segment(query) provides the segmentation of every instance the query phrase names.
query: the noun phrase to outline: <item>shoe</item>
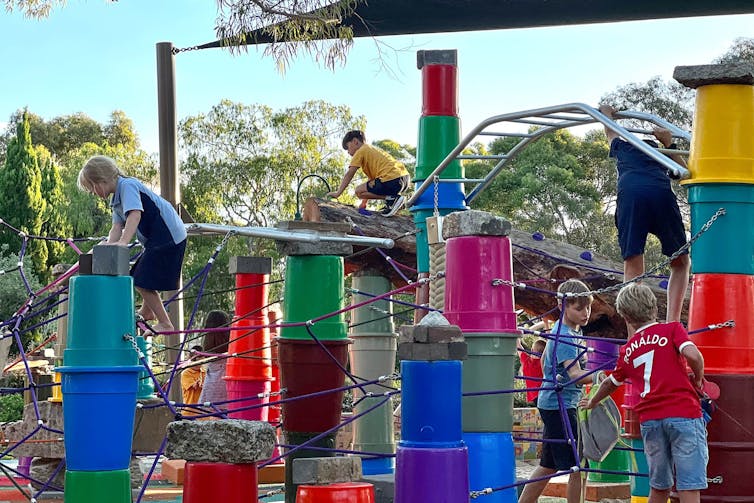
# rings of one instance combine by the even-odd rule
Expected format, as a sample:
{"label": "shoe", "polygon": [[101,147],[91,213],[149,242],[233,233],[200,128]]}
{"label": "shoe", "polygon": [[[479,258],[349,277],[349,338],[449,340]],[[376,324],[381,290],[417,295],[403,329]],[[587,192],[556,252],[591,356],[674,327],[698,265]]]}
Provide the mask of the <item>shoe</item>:
{"label": "shoe", "polygon": [[397,196],[387,196],[385,199],[385,207],[381,210],[381,214],[386,217],[390,217],[396,214],[403,206],[405,202],[405,197],[401,195]]}

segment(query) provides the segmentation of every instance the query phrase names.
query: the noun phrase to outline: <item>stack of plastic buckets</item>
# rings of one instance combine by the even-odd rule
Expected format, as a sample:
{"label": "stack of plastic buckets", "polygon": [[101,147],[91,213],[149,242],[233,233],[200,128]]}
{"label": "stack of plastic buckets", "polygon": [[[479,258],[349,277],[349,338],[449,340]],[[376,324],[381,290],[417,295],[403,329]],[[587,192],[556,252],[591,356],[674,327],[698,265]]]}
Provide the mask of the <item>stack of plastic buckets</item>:
{"label": "stack of plastic buckets", "polygon": [[64,367],[57,369],[62,376],[62,390],[64,397],[64,422],[66,458],[65,501],[69,503],[131,503],[131,495],[129,470],[139,370],[137,351],[123,335],[135,336],[133,284],[130,276],[87,275],[73,278],[70,283],[67,348],[64,353]]}
{"label": "stack of plastic buckets", "polygon": [[[345,375],[334,359],[343,367],[347,365],[348,349],[347,327],[342,313],[312,324],[309,328],[326,350],[312,338],[305,326],[283,327],[278,342],[281,387],[286,390],[285,399],[341,388],[345,382]],[[284,297],[284,313],[285,323],[306,322],[323,315],[342,310],[344,302],[343,261],[341,257],[329,255],[299,255],[287,257]],[[282,409],[284,435],[287,444],[300,445],[335,427],[340,423],[343,391],[336,391],[304,399],[283,402]],[[325,451],[302,448],[291,453],[286,459],[286,503],[295,503],[296,487],[292,481],[292,466],[294,457],[321,457],[333,454]],[[335,448],[335,431],[309,444],[314,447]]]}
{"label": "stack of plastic buckets", "polygon": [[[267,312],[269,274],[271,273],[271,259],[266,257],[251,257],[235,256],[230,259],[229,268],[230,273],[235,275],[236,294],[235,299],[235,312],[228,352],[238,355],[227,359],[225,378],[230,410],[268,403],[272,378],[272,367]],[[265,406],[230,412],[230,418],[268,421],[268,408]],[[249,330],[242,329],[249,326]]]}
{"label": "stack of plastic buckets", "polygon": [[[587,370],[603,370],[610,371],[614,369],[619,350],[621,344],[608,340],[599,340],[591,339],[587,341],[587,346],[591,349],[586,366]],[[588,466],[592,469],[614,472],[628,472],[629,464],[628,451],[616,448],[612,450],[602,462],[590,462]],[[616,483],[624,483],[629,482],[629,474],[605,473],[597,472],[589,472],[588,480],[593,482]],[[624,400],[625,386],[620,386],[611,396],[621,412],[622,417],[624,413]],[[621,447],[620,442],[617,447]]]}
{"label": "stack of plastic buckets", "polygon": [[734,319],[737,326],[702,332],[691,337],[704,355],[706,377],[720,386],[721,394],[718,404],[722,412],[716,412],[708,426],[708,442],[710,457],[707,469],[709,488],[702,492],[702,502],[754,501],[754,477],[741,475],[754,464],[754,406],[749,398],[754,392],[754,247],[754,236],[751,232],[754,221],[754,87],[749,85],[711,84],[697,88],[695,126],[689,162],[692,178],[686,181],[691,209],[692,234],[697,233],[719,208],[724,208],[726,213],[715,221],[691,247],[693,280],[688,329],[695,330],[730,319]]}
{"label": "stack of plastic buckets", "polygon": [[[457,50],[438,50],[436,51],[417,51],[418,66],[422,73],[422,114],[419,120],[415,182],[417,186],[421,185],[448,154],[458,145],[460,138],[460,120],[458,116],[457,95]],[[419,232],[416,237],[417,266],[420,276],[429,274],[429,250],[426,219],[434,215],[436,205],[439,215],[445,215],[454,211],[467,209],[462,182],[440,182],[433,188],[425,191],[410,209],[413,213],[415,226]],[[464,178],[464,170],[459,160],[455,160],[439,175],[439,179],[450,179],[457,180]]]}
{"label": "stack of plastic buckets", "polygon": [[[354,375],[370,381],[393,373],[395,369],[396,345],[397,334],[393,332],[392,305],[388,300],[379,300],[353,310],[351,335],[353,342],[350,348],[351,371]],[[387,389],[379,385],[368,385],[362,390],[358,387],[353,390],[355,406],[354,413],[358,414],[376,406],[381,402],[385,403],[354,421],[353,426],[354,437],[353,450],[392,455],[395,451],[392,398],[388,397],[387,402],[382,395]],[[389,291],[391,286],[388,279],[371,270],[353,275],[353,289],[374,295],[380,295]],[[375,458],[363,457],[362,462],[362,472],[366,475],[393,473],[394,461],[392,457]],[[355,294],[352,303],[357,304],[368,300],[372,297]],[[372,392],[379,396],[364,397],[364,392]],[[386,386],[393,382],[385,382]]]}
{"label": "stack of plastic buckets", "polygon": [[397,448],[395,486],[395,503],[431,502],[460,503],[469,501],[468,464],[468,451],[463,441],[461,426],[461,362],[456,360],[440,361],[420,361],[402,360],[401,365],[402,387],[401,418],[401,440]]}
{"label": "stack of plastic buckets", "polygon": [[[449,321],[462,328],[468,347],[468,356],[463,366],[463,392],[468,393],[514,389],[514,360],[516,356],[516,342],[518,337],[512,287],[491,285],[492,278],[512,279],[511,246],[506,236],[458,236],[446,240],[446,266],[445,315]],[[515,484],[515,453],[512,436],[513,416],[513,395],[509,393],[463,397],[463,438],[469,450],[469,473],[471,491]],[[483,497],[491,503],[512,503],[517,501],[516,488],[508,488]]]}

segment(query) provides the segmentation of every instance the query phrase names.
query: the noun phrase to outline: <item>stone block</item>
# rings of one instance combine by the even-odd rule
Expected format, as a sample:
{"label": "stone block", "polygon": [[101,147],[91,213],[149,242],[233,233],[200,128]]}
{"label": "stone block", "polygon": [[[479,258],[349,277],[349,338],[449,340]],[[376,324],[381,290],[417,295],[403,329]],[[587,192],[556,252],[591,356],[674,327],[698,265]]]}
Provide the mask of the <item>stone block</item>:
{"label": "stone block", "polygon": [[92,274],[98,275],[121,276],[125,276],[129,275],[130,269],[129,265],[130,255],[128,247],[117,245],[96,245],[93,249],[92,270]]}
{"label": "stone block", "polygon": [[469,236],[509,236],[511,229],[511,223],[507,220],[489,213],[477,210],[465,210],[451,213],[444,218],[443,223],[443,238],[447,240],[454,237]]}
{"label": "stone block", "polygon": [[438,361],[461,360],[466,359],[467,355],[467,346],[465,342],[435,343],[403,342],[398,344],[397,356],[399,360],[430,361]]}
{"label": "stone block", "polygon": [[[29,470],[29,474],[31,479],[31,484],[34,489],[38,490],[42,488],[44,484],[50,481],[49,487],[53,490],[62,490],[64,485],[66,466],[65,460],[61,458],[47,458],[35,457],[32,461]],[[53,473],[55,475],[50,482]]]}
{"label": "stone block", "polygon": [[678,66],[674,68],[673,78],[684,86],[691,88],[696,88],[707,85],[726,84],[754,85],[754,65],[748,62],[737,62],[733,63],[684,66]]}
{"label": "stone block", "polygon": [[[134,431],[132,449],[135,453],[146,453],[157,452],[167,432],[167,427],[175,418],[166,405],[162,407],[153,407],[147,408],[137,407],[135,412]],[[163,399],[153,398],[154,399],[138,400],[138,403],[142,405],[149,405],[164,404]]]}
{"label": "stone block", "polygon": [[243,463],[252,463],[270,458],[276,441],[275,429],[268,422],[230,419],[211,421],[175,421],[168,424],[166,456],[172,459],[183,459],[188,461],[217,462],[236,464]]}
{"label": "stone block", "polygon": [[296,241],[286,241],[276,240],[276,247],[279,253],[290,256],[311,255],[323,255],[346,256],[353,254],[353,245],[341,242],[333,242],[329,241],[312,243]]}
{"label": "stone block", "polygon": [[272,270],[272,259],[268,257],[236,256],[231,256],[229,262],[229,274],[270,274]]}
{"label": "stone block", "polygon": [[426,342],[431,343],[439,343],[464,342],[464,335],[460,328],[456,325],[449,325],[447,326],[433,326],[427,327],[427,338]]}
{"label": "stone block", "polygon": [[[26,442],[13,449],[13,456],[49,458],[61,459],[65,457],[65,450],[62,434],[53,432],[40,428],[30,439],[38,442]],[[7,425],[4,429],[5,438],[12,444],[21,440],[37,428],[38,426],[33,404],[25,405],[22,420]],[[63,409],[61,403],[41,401],[38,404],[41,420],[46,427],[57,430],[63,430]]]}
{"label": "stone block", "polygon": [[457,66],[457,50],[419,50],[417,53],[417,69],[422,69],[424,66],[436,64]]}
{"label": "stone block", "polygon": [[80,254],[78,261],[79,265],[78,274],[81,275],[92,275],[92,258],[93,258],[91,254]]}
{"label": "stone block", "polygon": [[369,483],[373,485],[375,490],[375,503],[393,503],[395,496],[395,478],[394,474],[382,474],[378,475],[370,475],[362,477],[361,481]]}
{"label": "stone block", "polygon": [[334,483],[358,481],[362,477],[361,460],[359,457],[341,457],[303,458],[297,458],[293,460],[293,484],[309,484],[322,485]]}

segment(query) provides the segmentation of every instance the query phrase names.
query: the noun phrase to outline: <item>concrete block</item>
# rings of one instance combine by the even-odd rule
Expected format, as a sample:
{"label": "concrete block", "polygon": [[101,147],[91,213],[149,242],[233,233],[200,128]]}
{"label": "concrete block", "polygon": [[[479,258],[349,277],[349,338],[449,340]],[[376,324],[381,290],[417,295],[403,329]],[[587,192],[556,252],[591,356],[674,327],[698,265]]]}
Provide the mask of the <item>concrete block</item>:
{"label": "concrete block", "polygon": [[733,63],[684,66],[678,66],[674,68],[673,78],[684,86],[691,88],[696,88],[707,85],[726,84],[754,85],[754,65],[749,62],[737,62]]}
{"label": "concrete block", "polygon": [[272,270],[272,259],[268,257],[236,256],[231,256],[229,262],[229,274],[270,274]]}
{"label": "concrete block", "polygon": [[334,483],[358,481],[362,477],[361,460],[359,457],[341,457],[305,458],[297,458],[293,460],[293,484],[311,484],[322,485]]}
{"label": "concrete block", "polygon": [[427,342],[427,333],[428,327],[421,325],[404,325],[399,328],[399,343],[422,342]]}
{"label": "concrete block", "polygon": [[381,474],[379,475],[370,475],[362,477],[361,481],[371,483],[375,489],[375,503],[393,503],[395,496],[395,478],[394,474]]}
{"label": "concrete block", "polygon": [[417,53],[417,69],[422,69],[424,66],[436,64],[449,65],[457,66],[457,50],[419,50]]}
{"label": "concrete block", "polygon": [[[146,408],[138,407],[135,412],[134,430],[132,450],[137,453],[146,453],[157,452],[167,432],[167,427],[175,418],[168,408],[166,406]],[[141,405],[149,405],[164,404],[163,399],[153,398],[154,399],[138,400]]]}
{"label": "concrete block", "polygon": [[464,335],[459,326],[454,325],[450,325],[446,326],[433,326],[427,327],[427,343],[440,343],[463,342],[464,340]]}
{"label": "concrete block", "polygon": [[129,275],[130,270],[129,265],[130,255],[129,250],[126,246],[114,245],[97,245],[93,248],[92,273],[96,275],[123,276]]}
{"label": "concrete block", "polygon": [[93,267],[92,260],[93,256],[90,254],[80,254],[78,260],[79,266],[78,275],[92,275],[92,265]]}
{"label": "concrete block", "polygon": [[486,212],[475,210],[452,212],[443,219],[443,238],[447,240],[454,237],[469,236],[509,236],[511,229],[511,223],[505,219]]}
{"label": "concrete block", "polygon": [[399,360],[430,361],[438,361],[461,360],[466,359],[467,355],[467,346],[465,342],[437,343],[404,342],[398,344],[397,356]]}
{"label": "concrete block", "polygon": [[[65,451],[63,439],[63,435],[40,428],[30,439],[37,442],[26,442],[13,449],[13,455],[20,456],[60,459],[65,457]],[[25,405],[22,420],[7,425],[4,429],[4,435],[12,444],[21,440],[37,428],[38,426],[33,404]],[[55,430],[63,430],[63,409],[61,403],[41,401],[38,404],[41,419],[44,425]]]}
{"label": "concrete block", "polygon": [[168,424],[166,456],[172,459],[184,459],[188,461],[235,463],[252,463],[270,458],[276,441],[275,429],[268,422],[229,419],[210,421],[175,421]]}
{"label": "concrete block", "polygon": [[353,245],[348,243],[336,242],[323,242],[311,243],[295,241],[284,241],[276,240],[276,247],[278,252],[284,255],[294,256],[305,255],[323,255],[346,256],[353,254]]}

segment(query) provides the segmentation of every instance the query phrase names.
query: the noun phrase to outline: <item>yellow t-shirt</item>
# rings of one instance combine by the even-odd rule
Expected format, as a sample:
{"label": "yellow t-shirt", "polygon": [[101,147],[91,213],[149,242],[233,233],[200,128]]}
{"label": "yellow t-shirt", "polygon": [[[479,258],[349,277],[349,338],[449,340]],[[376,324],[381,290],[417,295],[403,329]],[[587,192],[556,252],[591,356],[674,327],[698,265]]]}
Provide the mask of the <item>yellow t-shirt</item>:
{"label": "yellow t-shirt", "polygon": [[387,153],[379,149],[368,144],[363,144],[354,154],[349,165],[361,168],[370,181],[379,178],[383,183],[409,174],[404,165],[393,158]]}
{"label": "yellow t-shirt", "polygon": [[[183,402],[187,404],[193,404],[198,403],[203,384],[204,376],[203,371],[201,366],[193,366],[183,370],[181,374],[181,382]],[[197,412],[187,409],[182,412],[183,415],[195,415]]]}

